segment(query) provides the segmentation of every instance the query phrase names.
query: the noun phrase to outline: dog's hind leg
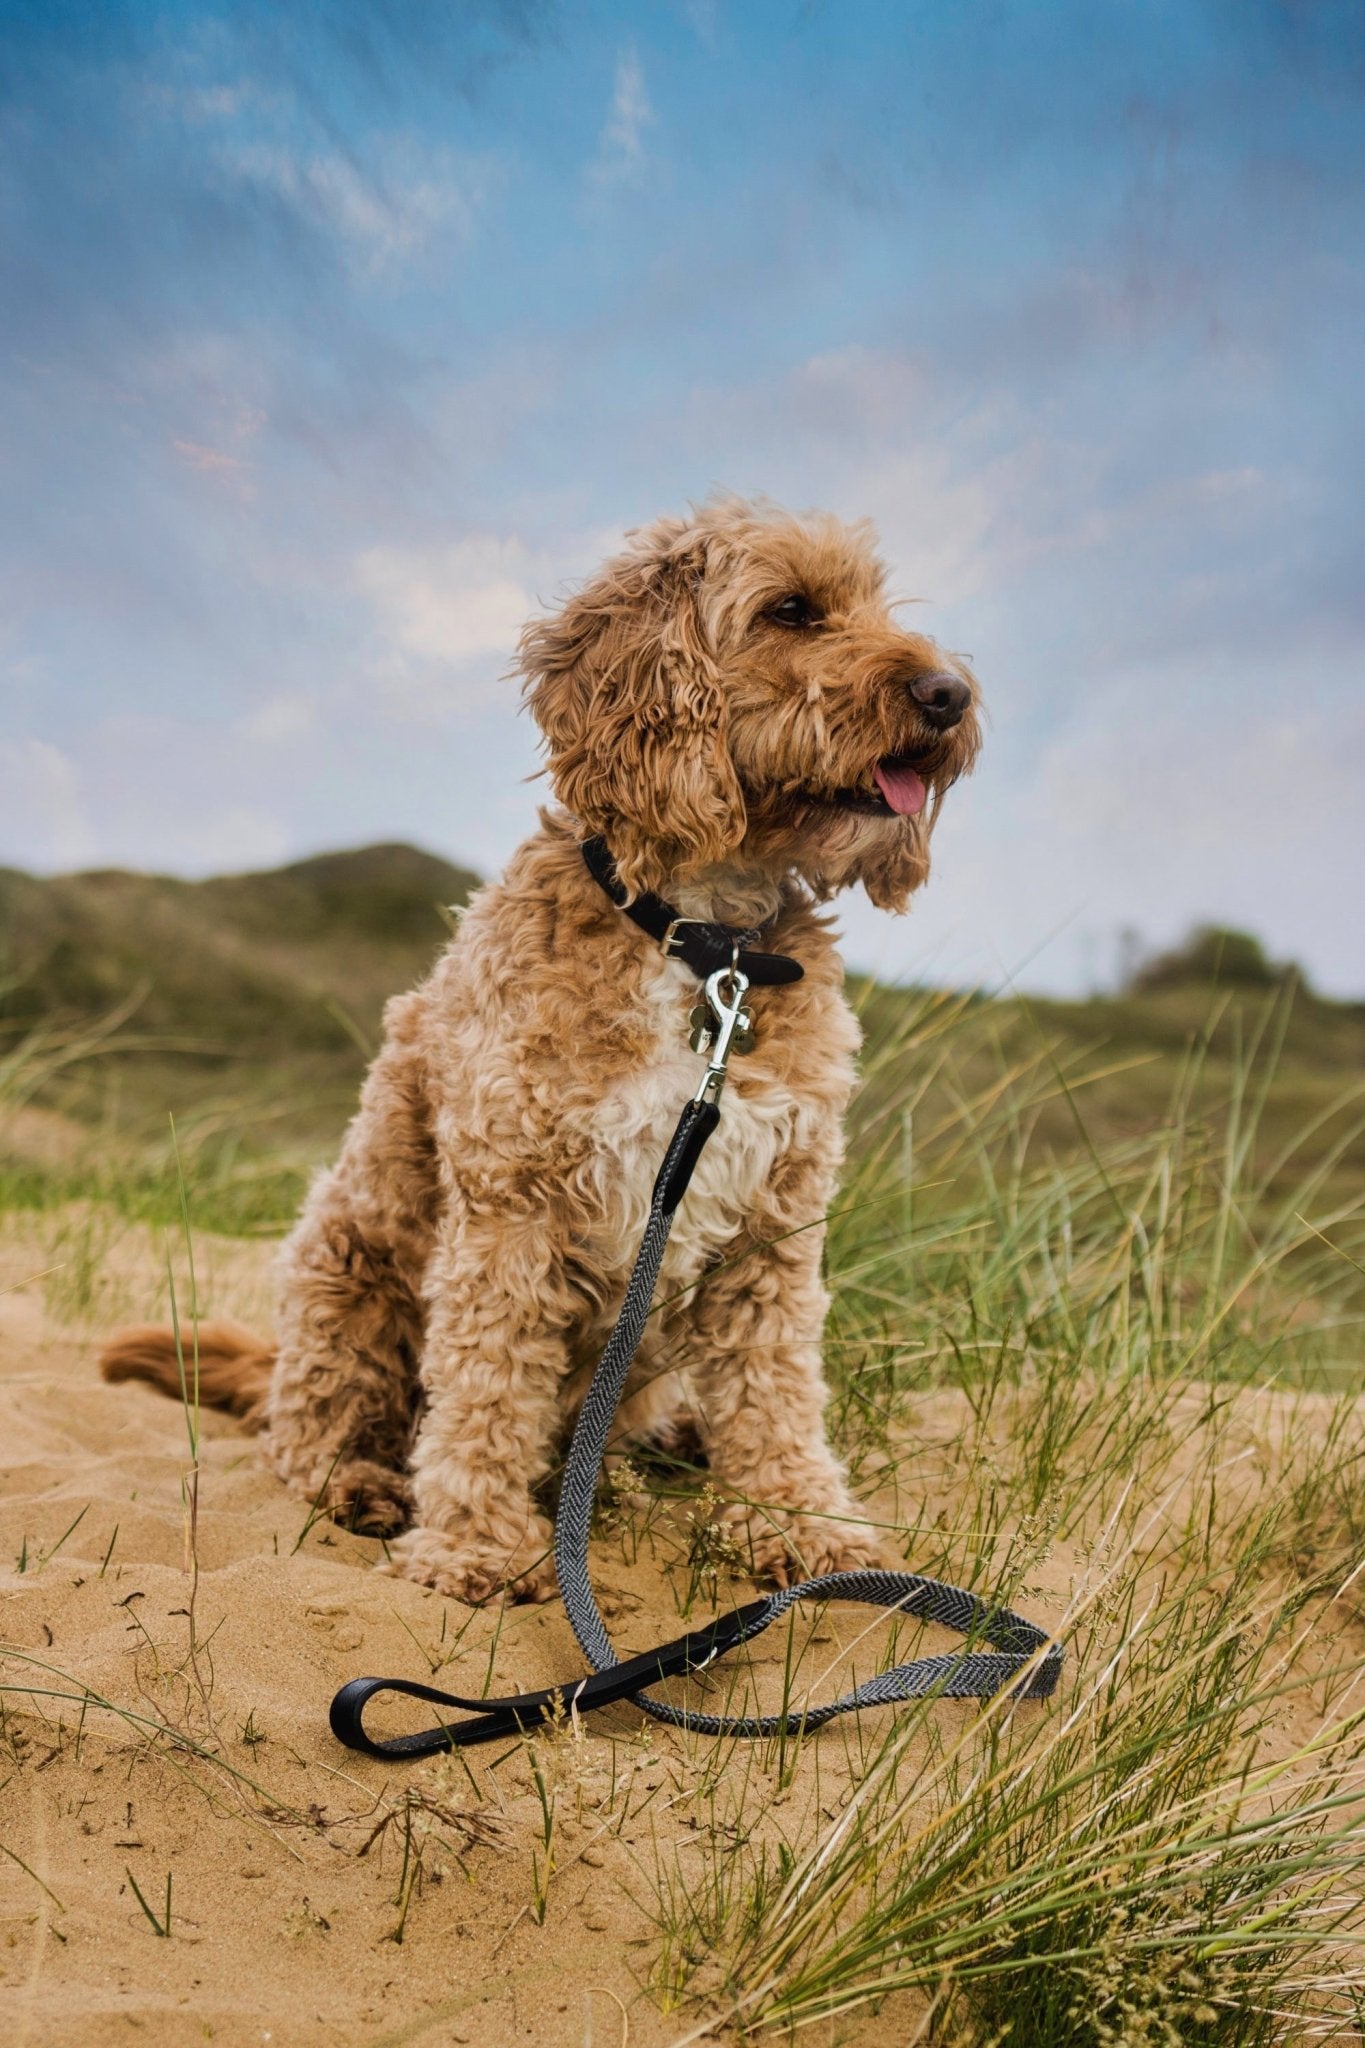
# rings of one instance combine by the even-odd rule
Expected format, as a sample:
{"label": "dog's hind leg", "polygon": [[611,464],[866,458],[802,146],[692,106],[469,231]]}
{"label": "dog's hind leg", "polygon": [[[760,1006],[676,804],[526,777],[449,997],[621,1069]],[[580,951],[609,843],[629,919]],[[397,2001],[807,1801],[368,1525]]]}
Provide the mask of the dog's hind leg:
{"label": "dog's hind leg", "polygon": [[417,1362],[423,1341],[423,1312],[417,1289],[429,1242],[436,1183],[413,1055],[403,1044],[389,1042],[372,1068],[339,1162],[315,1184],[299,1223],[284,1247],[278,1315],[278,1357],[266,1407],[263,1448],[268,1461],[286,1482],[336,1519],[374,1532],[389,1533],[407,1522],[411,1500],[406,1470],[418,1400]]}
{"label": "dog's hind leg", "polygon": [[331,1177],[319,1187],[287,1248],[279,1321],[279,1353],[267,1403],[262,1446],[267,1460],[288,1484],[337,1519],[368,1531],[386,1533],[407,1522],[409,1499],[405,1468],[412,1427],[421,1321],[417,1303],[396,1272],[391,1250],[366,1236]]}

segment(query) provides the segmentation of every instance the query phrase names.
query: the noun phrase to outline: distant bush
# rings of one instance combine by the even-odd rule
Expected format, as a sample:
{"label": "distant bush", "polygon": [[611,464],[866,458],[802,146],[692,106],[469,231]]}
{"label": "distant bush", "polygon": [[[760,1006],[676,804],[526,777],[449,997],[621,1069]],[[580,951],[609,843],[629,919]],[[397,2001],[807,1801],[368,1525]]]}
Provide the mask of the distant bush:
{"label": "distant bush", "polygon": [[1130,992],[1209,983],[1250,988],[1273,988],[1291,979],[1306,986],[1302,970],[1293,962],[1272,962],[1260,940],[1253,934],[1212,925],[1195,927],[1180,945],[1140,963],[1130,976],[1127,985]]}

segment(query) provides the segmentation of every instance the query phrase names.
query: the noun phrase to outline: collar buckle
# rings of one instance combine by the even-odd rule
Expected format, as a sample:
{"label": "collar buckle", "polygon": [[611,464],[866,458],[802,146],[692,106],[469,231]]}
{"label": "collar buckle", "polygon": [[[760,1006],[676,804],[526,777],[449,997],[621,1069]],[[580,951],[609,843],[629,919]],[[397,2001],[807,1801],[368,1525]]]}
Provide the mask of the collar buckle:
{"label": "collar buckle", "polygon": [[680,927],[687,925],[703,926],[708,920],[679,916],[675,916],[669,922],[659,942],[661,950],[665,957],[670,959],[680,957],[683,943],[679,936]]}

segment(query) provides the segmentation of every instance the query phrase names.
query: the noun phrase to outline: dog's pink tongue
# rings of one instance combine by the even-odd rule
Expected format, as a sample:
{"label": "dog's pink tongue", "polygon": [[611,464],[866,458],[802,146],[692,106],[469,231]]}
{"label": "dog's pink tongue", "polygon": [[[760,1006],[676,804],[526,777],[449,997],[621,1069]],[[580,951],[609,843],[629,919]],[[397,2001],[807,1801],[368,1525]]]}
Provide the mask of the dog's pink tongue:
{"label": "dog's pink tongue", "polygon": [[925,785],[919,774],[910,765],[889,761],[881,761],[874,768],[874,776],[881,793],[893,812],[903,816],[915,816],[922,810],[926,797]]}

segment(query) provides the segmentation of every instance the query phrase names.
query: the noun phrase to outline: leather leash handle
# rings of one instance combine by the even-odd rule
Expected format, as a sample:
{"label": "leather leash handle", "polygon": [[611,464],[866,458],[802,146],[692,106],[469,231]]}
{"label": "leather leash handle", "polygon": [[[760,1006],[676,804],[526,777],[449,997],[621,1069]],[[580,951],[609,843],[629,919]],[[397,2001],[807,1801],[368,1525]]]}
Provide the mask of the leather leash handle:
{"label": "leather leash handle", "polygon": [[[332,1732],[344,1745],[382,1759],[414,1758],[522,1734],[557,1714],[589,1711],[629,1697],[659,1680],[699,1670],[743,1641],[766,1612],[768,1601],[762,1598],[653,1650],[566,1684],[488,1701],[457,1696],[414,1681],[368,1677],[351,1680],[334,1695],[329,1716]],[[423,1732],[384,1739],[373,1738],[364,1727],[363,1714],[370,1701],[384,1690],[455,1709],[468,1717]]]}

